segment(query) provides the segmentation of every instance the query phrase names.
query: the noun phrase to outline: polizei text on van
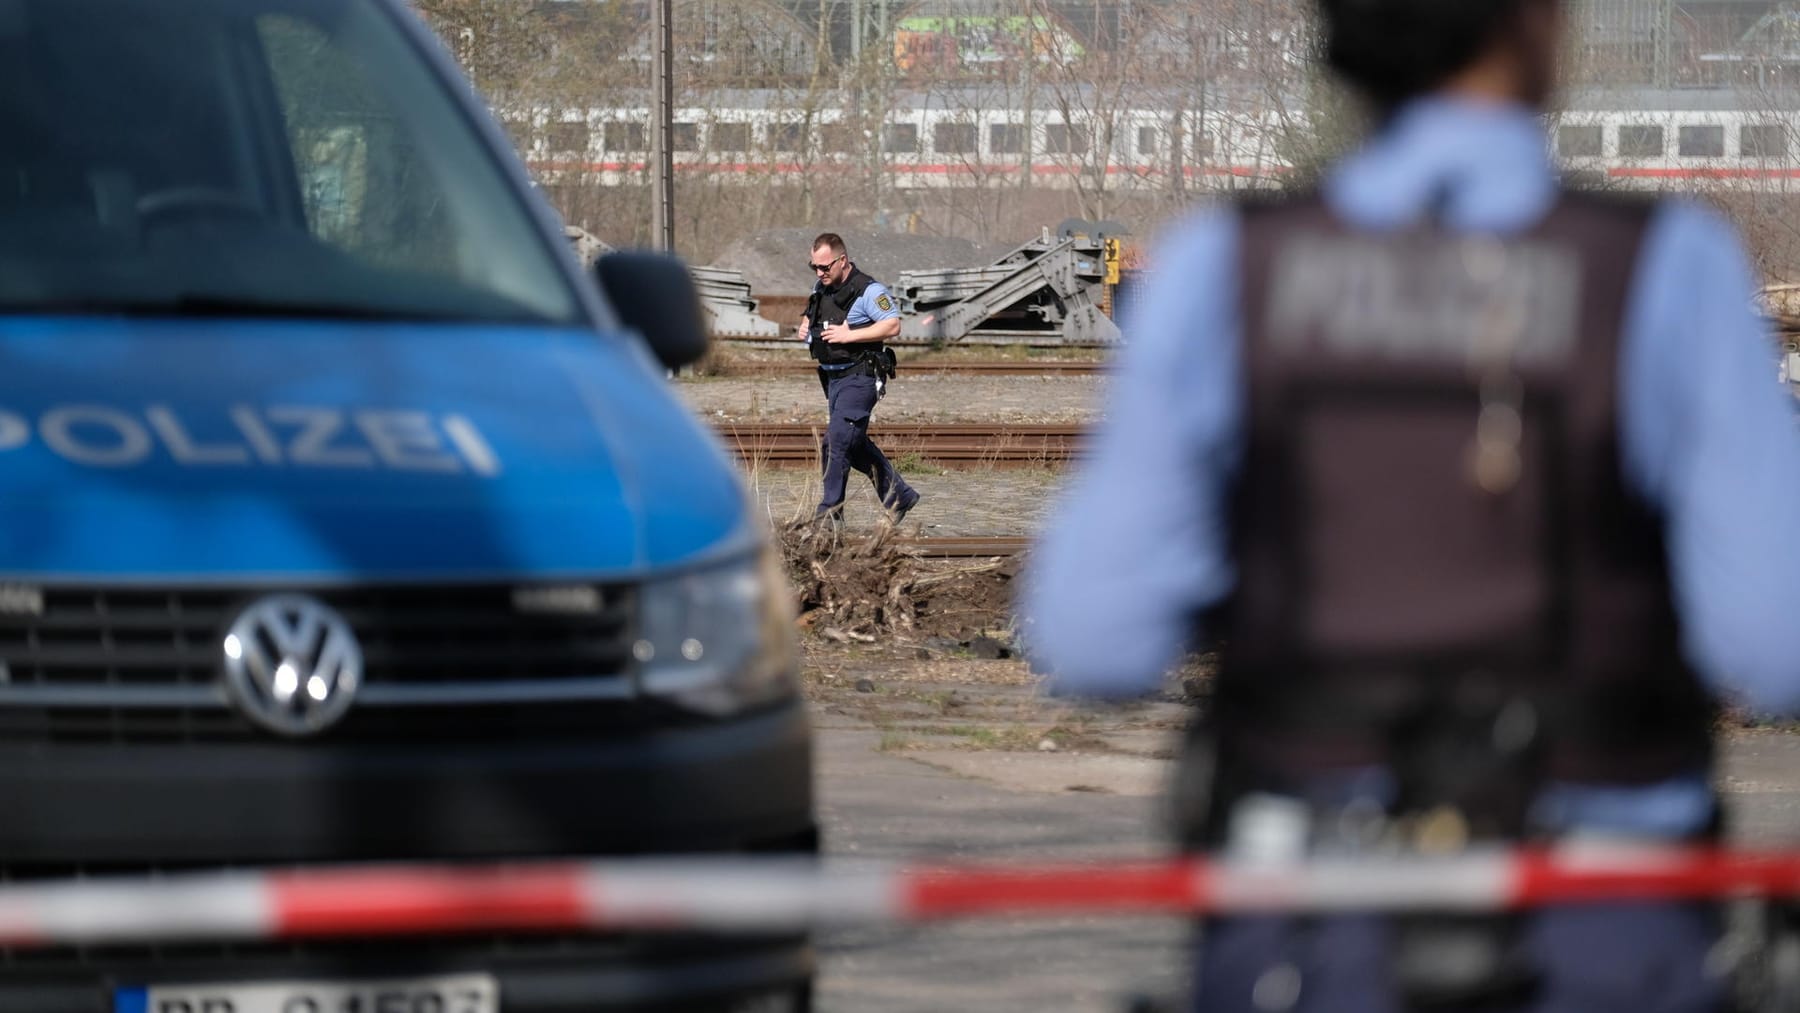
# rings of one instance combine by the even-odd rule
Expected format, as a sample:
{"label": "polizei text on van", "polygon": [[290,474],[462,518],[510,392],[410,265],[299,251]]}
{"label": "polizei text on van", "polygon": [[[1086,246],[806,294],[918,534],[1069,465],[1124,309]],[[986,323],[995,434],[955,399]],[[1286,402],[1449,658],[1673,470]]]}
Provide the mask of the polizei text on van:
{"label": "polizei text on van", "polygon": [[35,416],[0,407],[0,453],[24,448],[36,439],[55,454],[75,464],[106,469],[141,465],[163,454],[177,465],[196,468],[269,467],[397,471],[495,476],[503,470],[500,459],[480,430],[466,416],[413,410],[350,409],[293,405],[263,406],[237,405],[202,412],[154,402],[134,411],[93,403],[53,405]]}

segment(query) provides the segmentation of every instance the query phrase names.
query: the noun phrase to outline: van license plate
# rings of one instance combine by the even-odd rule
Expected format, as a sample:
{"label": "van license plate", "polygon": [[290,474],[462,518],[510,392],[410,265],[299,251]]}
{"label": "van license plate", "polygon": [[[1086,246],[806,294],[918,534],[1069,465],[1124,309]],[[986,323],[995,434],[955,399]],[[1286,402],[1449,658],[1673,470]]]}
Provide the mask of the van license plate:
{"label": "van license plate", "polygon": [[325,982],[305,981],[232,984],[180,984],[120,989],[115,996],[115,1013],[499,1013],[498,986],[492,975],[463,975],[360,982]]}

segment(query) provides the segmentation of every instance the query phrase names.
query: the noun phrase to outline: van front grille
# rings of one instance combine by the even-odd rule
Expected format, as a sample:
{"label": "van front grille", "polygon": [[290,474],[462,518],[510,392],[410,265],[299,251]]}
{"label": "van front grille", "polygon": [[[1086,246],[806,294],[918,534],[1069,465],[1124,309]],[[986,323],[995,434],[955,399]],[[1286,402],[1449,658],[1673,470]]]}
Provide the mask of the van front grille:
{"label": "van front grille", "polygon": [[[360,741],[484,739],[606,723],[631,694],[635,596],[630,586],[600,585],[576,599],[586,608],[572,613],[519,608],[514,585],[329,588],[304,591],[340,614],[356,635],[364,660],[363,699],[331,734]],[[0,588],[0,741],[207,741],[261,738],[266,735],[231,708],[220,681],[225,631],[248,604],[279,589],[12,588]]]}

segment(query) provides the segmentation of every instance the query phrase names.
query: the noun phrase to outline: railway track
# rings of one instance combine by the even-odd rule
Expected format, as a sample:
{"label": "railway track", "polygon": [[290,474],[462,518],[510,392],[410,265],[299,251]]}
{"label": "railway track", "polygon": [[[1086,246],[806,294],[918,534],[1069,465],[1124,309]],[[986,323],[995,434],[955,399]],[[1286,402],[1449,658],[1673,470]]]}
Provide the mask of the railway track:
{"label": "railway track", "polygon": [[[902,377],[936,374],[1019,375],[1046,375],[1066,376],[1099,374],[1107,368],[1107,363],[1097,360],[1080,361],[986,360],[942,360],[922,362],[900,362],[899,373]],[[719,374],[729,376],[813,376],[817,370],[811,359],[796,358],[792,360],[764,360],[731,362],[719,366]]]}
{"label": "railway track", "polygon": [[925,558],[943,559],[1005,557],[1016,555],[1024,551],[1030,545],[1030,539],[1024,536],[985,536],[981,537],[923,537],[907,540],[904,544]]}
{"label": "railway track", "polygon": [[[918,424],[891,423],[871,426],[870,435],[890,458],[911,455],[943,464],[1017,466],[1063,463],[1079,455],[1084,427],[1076,425],[1011,425],[987,423]],[[824,426],[804,423],[722,423],[715,423],[715,430],[731,445],[740,459],[754,464],[780,466],[815,465]]]}
{"label": "railway track", "polygon": [[[1115,343],[1049,340],[1022,333],[1000,333],[983,337],[977,332],[951,342],[940,342],[927,339],[892,339],[884,342],[893,347],[926,349],[951,344],[962,347],[1005,347],[1054,350],[1081,349],[1105,349],[1117,347]],[[715,333],[710,336],[721,344],[745,347],[794,350],[802,346],[791,336],[772,338],[765,335]]]}

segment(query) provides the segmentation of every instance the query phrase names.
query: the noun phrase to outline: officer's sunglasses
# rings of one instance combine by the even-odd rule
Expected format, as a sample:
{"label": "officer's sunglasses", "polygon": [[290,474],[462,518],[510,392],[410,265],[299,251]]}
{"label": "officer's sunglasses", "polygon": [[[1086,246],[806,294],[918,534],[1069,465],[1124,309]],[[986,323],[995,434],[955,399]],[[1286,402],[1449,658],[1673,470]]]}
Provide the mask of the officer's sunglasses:
{"label": "officer's sunglasses", "polygon": [[818,264],[809,262],[809,266],[815,273],[824,273],[830,270],[838,261],[843,259],[844,255],[841,254],[824,264]]}

